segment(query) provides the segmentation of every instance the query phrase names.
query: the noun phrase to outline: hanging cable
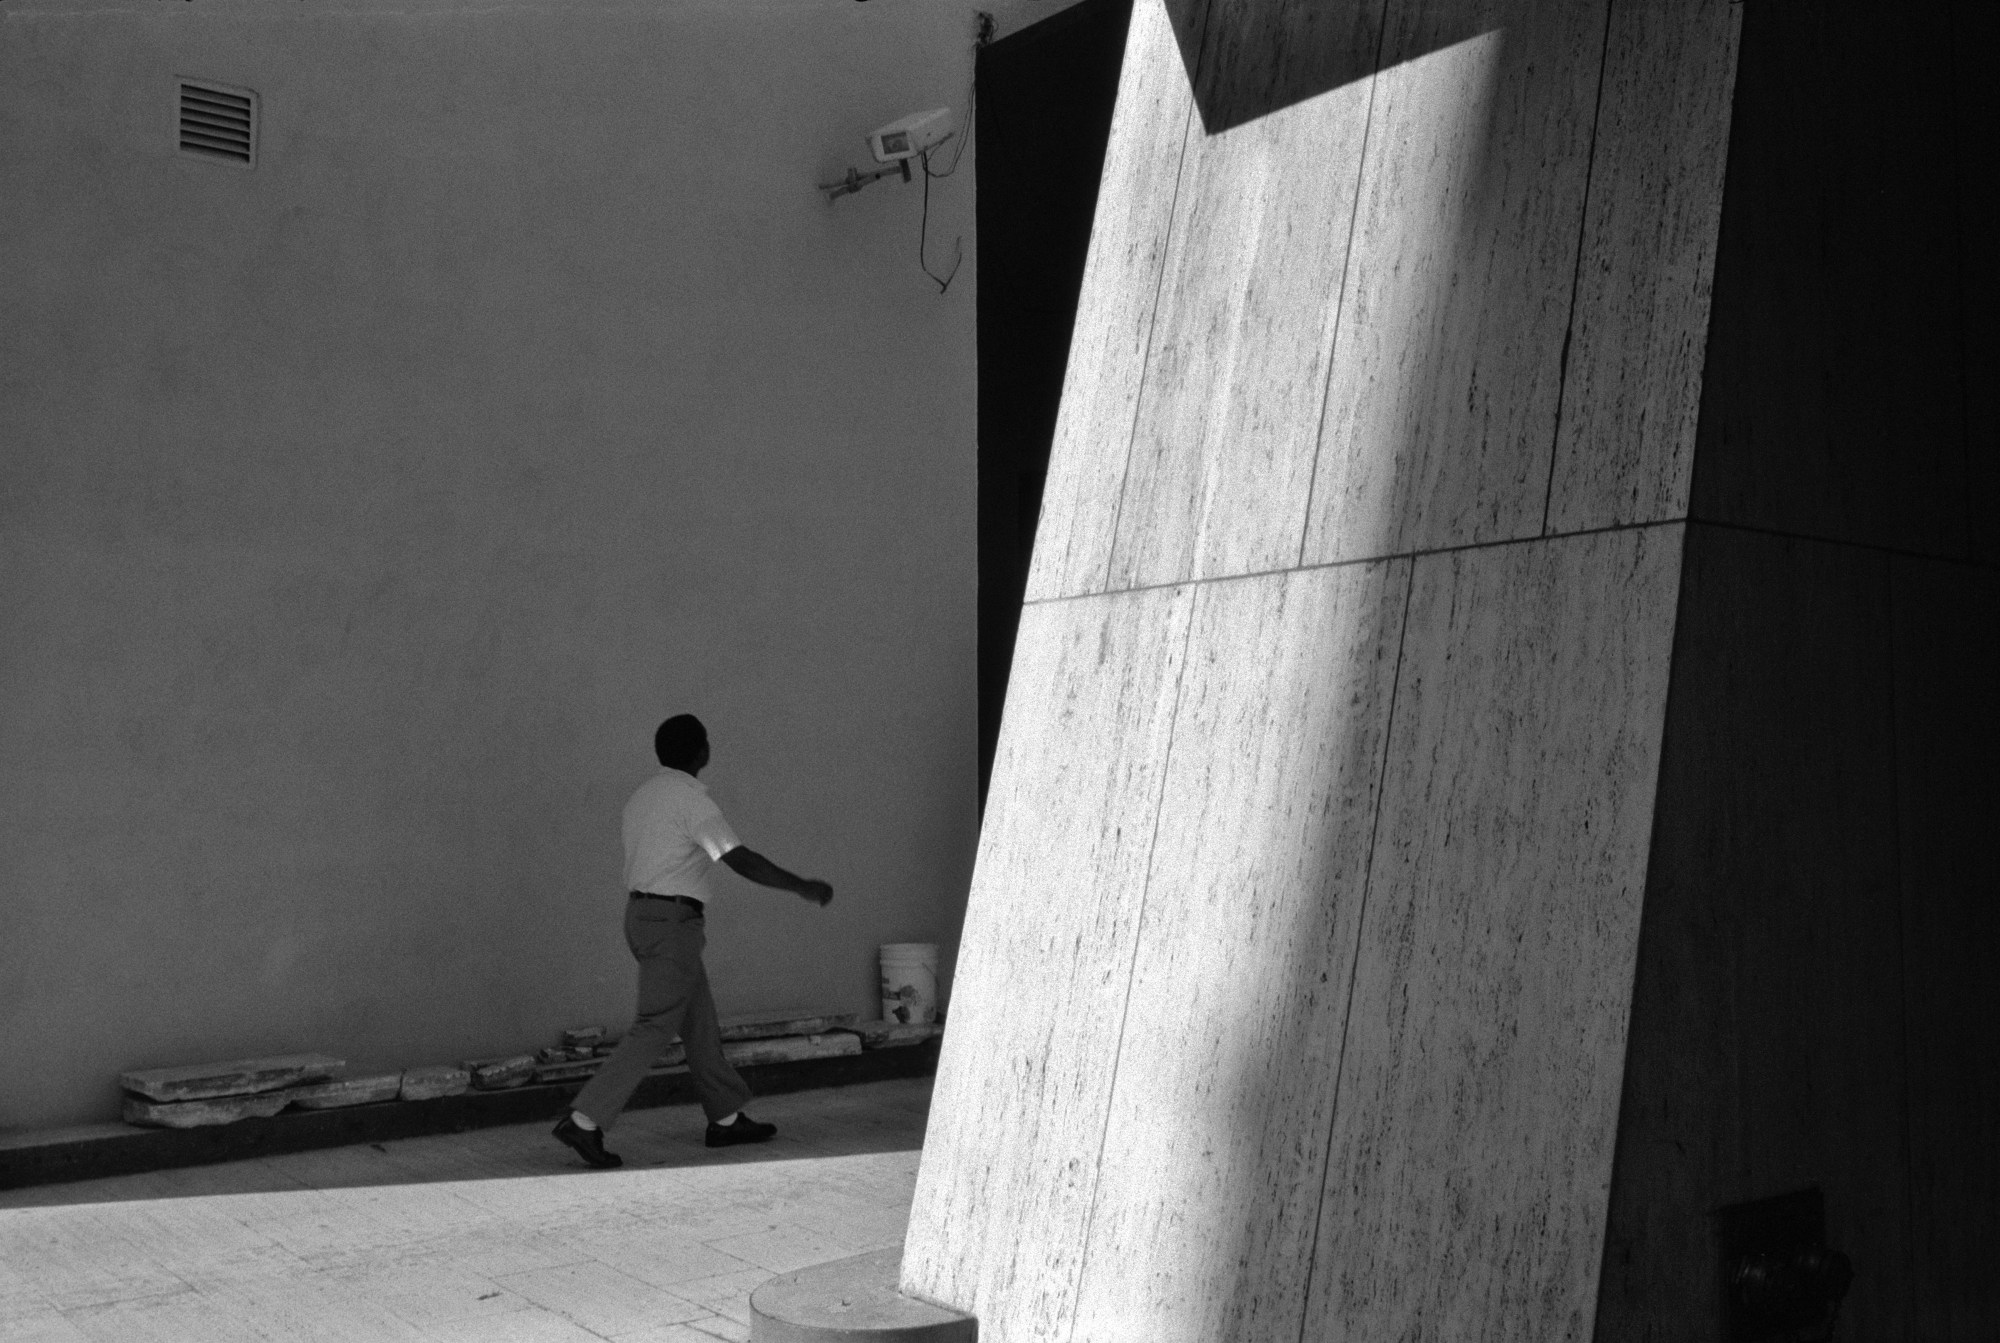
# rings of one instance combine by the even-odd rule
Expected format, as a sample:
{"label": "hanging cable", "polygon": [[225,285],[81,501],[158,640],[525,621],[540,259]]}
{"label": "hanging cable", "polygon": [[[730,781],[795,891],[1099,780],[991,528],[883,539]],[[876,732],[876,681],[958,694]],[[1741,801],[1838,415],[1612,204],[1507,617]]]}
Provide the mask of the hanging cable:
{"label": "hanging cable", "polygon": [[920,227],[919,260],[920,265],[927,277],[937,284],[941,295],[947,290],[962,261],[962,235],[954,242],[954,257],[950,271],[941,277],[930,269],[927,262],[927,236],[930,182],[933,176],[948,176],[950,173],[933,174],[929,165],[929,154],[927,150],[919,156],[924,175],[922,220]]}

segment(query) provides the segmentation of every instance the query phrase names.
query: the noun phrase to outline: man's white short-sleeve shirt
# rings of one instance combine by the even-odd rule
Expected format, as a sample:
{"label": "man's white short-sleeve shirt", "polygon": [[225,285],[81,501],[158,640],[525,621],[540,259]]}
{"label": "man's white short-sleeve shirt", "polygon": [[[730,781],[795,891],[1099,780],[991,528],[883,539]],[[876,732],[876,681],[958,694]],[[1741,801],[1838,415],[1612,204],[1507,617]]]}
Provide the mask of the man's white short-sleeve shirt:
{"label": "man's white short-sleeve shirt", "polygon": [[741,843],[703,784],[683,771],[666,767],[637,789],[626,806],[623,818],[626,890],[686,896],[707,902],[715,898],[708,882],[715,863]]}

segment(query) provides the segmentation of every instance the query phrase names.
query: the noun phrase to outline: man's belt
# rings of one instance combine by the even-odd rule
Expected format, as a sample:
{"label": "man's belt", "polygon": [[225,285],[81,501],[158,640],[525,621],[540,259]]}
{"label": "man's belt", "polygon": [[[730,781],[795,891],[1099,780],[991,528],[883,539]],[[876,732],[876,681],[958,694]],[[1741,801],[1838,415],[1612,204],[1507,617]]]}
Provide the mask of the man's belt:
{"label": "man's belt", "polygon": [[678,903],[689,906],[698,914],[704,910],[703,902],[683,895],[673,894],[661,894],[636,890],[630,892],[631,898],[664,901]]}

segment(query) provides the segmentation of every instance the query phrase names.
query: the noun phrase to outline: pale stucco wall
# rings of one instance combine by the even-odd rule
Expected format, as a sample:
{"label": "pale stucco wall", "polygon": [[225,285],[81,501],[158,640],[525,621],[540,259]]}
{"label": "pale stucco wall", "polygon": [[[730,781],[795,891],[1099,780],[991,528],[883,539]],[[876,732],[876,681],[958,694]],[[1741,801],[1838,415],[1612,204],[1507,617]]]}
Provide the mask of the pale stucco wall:
{"label": "pale stucco wall", "polygon": [[[118,1069],[267,1051],[326,1050],[371,1069],[533,1046],[568,1024],[629,1019],[632,969],[620,939],[619,807],[651,767],[649,731],[666,712],[696,710],[714,733],[713,790],[750,844],[837,887],[830,911],[744,885],[710,920],[710,964],[723,1012],[825,1003],[871,1014],[877,942],[956,939],[974,839],[974,276],[971,171],[932,189],[933,260],[963,234],[966,266],[944,296],[916,269],[919,188],[889,182],[829,207],[812,185],[866,159],[861,135],[902,112],[965,101],[974,6],[933,0],[684,0],[666,4],[13,3],[0,23],[0,845],[0,1127],[107,1117]],[[171,149],[176,76],[250,86],[263,98],[261,162],[248,173],[186,160]]]}

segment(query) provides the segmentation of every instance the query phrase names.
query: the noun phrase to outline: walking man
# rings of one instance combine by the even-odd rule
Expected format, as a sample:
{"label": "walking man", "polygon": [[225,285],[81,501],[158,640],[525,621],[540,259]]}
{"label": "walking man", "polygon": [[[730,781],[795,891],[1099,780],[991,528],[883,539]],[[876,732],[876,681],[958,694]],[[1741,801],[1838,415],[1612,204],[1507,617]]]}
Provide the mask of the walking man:
{"label": "walking man", "polygon": [[677,1033],[684,1043],[689,1074],[708,1119],[706,1142],[711,1148],[770,1139],[777,1129],[741,1112],[751,1093],[723,1054],[717,1015],[703,964],[705,905],[716,897],[708,878],[718,860],[753,883],[794,893],[823,907],[832,900],[832,887],[823,881],[800,878],[742,845],[697,776],[710,760],[706,730],[692,714],[668,718],[655,733],[655,751],[662,769],[635,792],[624,811],[625,884],[629,893],[624,924],[625,938],[639,966],[638,1006],[633,1027],[578,1096],[552,1133],[595,1168],[618,1167],[623,1159],[605,1149],[603,1130],[616,1119],[647,1070]]}

